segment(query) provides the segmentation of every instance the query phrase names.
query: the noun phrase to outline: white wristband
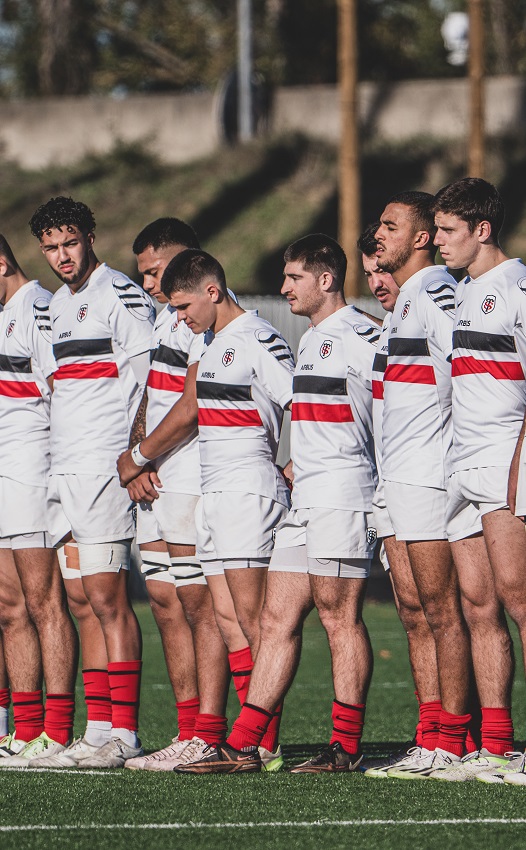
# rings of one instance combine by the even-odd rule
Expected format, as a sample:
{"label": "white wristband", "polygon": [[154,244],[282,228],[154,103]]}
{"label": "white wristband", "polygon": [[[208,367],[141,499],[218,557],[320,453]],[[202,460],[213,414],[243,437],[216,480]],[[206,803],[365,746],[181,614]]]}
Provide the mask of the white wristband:
{"label": "white wristband", "polygon": [[140,447],[141,443],[139,443],[133,447],[131,451],[131,455],[132,459],[137,466],[142,467],[148,463],[149,463],[150,459],[145,457],[140,451]]}

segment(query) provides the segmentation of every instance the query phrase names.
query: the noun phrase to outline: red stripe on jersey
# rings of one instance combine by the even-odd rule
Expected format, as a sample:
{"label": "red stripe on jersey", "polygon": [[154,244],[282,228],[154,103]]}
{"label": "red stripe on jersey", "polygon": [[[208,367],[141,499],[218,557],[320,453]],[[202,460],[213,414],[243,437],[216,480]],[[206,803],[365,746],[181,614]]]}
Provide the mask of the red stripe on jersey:
{"label": "red stripe on jersey", "polygon": [[54,380],[69,379],[88,379],[111,378],[118,378],[118,372],[117,364],[112,362],[95,362],[91,363],[75,363],[62,366],[54,373]]}
{"label": "red stripe on jersey", "polygon": [[185,379],[185,375],[172,375],[164,372],[160,372],[152,369],[149,373],[147,382],[147,386],[151,388],[171,392],[177,392],[182,393],[184,389]]}
{"label": "red stripe on jersey", "polygon": [[258,409],[239,409],[199,408],[198,413],[198,425],[201,427],[205,426],[220,427],[240,427],[261,426],[263,425]]}
{"label": "red stripe on jersey", "polygon": [[382,400],[384,397],[384,390],[383,381],[373,380],[372,383],[372,395],[373,399]]}
{"label": "red stripe on jersey", "polygon": [[421,365],[389,364],[384,374],[384,381],[401,382],[431,385],[435,385],[436,381],[433,366]]}
{"label": "red stripe on jersey", "polygon": [[41,394],[36,383],[31,382],[0,380],[0,395],[15,398],[24,398],[41,397]]}
{"label": "red stripe on jersey", "polygon": [[472,374],[481,374],[488,373],[493,377],[500,380],[524,380],[524,373],[520,363],[511,361],[498,361],[479,359],[469,356],[464,357],[454,357],[452,364],[452,376],[457,377]]}
{"label": "red stripe on jersey", "polygon": [[326,404],[297,402],[292,404],[291,417],[292,421],[308,421],[331,422],[345,423],[355,421],[349,405],[343,404]]}

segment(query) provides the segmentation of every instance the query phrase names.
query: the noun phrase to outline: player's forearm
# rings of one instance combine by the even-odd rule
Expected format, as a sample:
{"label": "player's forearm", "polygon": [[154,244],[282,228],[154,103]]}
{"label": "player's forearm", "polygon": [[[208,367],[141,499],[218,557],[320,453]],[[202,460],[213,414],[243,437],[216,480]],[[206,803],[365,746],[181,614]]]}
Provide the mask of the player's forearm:
{"label": "player's forearm", "polygon": [[147,388],[145,387],[141,401],[137,410],[130,434],[129,445],[130,448],[143,440],[146,436],[146,414],[148,402]]}
{"label": "player's forearm", "polygon": [[197,405],[181,398],[152,432],[141,441],[141,454],[152,460],[175,448],[182,442],[197,433]]}

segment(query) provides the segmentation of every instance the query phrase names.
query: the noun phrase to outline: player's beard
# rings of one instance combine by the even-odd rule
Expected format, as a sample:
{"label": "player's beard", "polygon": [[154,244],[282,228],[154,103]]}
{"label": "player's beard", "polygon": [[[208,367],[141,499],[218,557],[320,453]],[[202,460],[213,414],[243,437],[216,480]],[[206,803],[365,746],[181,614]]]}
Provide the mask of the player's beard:
{"label": "player's beard", "polygon": [[377,266],[381,271],[393,274],[403,267],[409,260],[412,254],[412,246],[408,245],[400,248],[388,258],[381,254],[377,259]]}
{"label": "player's beard", "polygon": [[54,271],[57,277],[64,283],[71,285],[76,285],[84,278],[89,268],[90,262],[90,256],[88,252],[85,253],[76,271],[68,274],[62,274],[59,269]]}

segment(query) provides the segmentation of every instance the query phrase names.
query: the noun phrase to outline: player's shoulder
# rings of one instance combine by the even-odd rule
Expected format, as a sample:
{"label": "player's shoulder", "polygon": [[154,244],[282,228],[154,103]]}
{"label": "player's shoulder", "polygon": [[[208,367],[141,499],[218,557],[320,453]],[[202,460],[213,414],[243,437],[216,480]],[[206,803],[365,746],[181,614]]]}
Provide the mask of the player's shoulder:
{"label": "player's shoulder", "polygon": [[373,346],[377,345],[381,332],[381,327],[374,322],[363,312],[352,305],[347,305],[335,314],[338,323],[346,328],[344,329],[352,332],[344,334],[344,339],[352,344],[351,340],[354,342],[358,341],[369,344]]}
{"label": "player's shoulder", "polygon": [[422,274],[417,294],[417,298],[421,303],[424,309],[428,308],[432,305],[444,313],[449,315],[453,315],[455,308],[455,294],[457,286],[456,280],[449,272],[445,266],[435,265],[424,270]]}
{"label": "player's shoulder", "polygon": [[114,302],[116,301],[132,315],[135,319],[152,322],[155,317],[155,309],[152,299],[140,286],[123,273],[113,269],[103,263],[92,277],[95,290],[100,290],[104,297]]}
{"label": "player's shoulder", "polygon": [[267,320],[259,316],[253,316],[249,322],[251,343],[254,347],[259,347],[265,350],[277,360],[285,365],[290,365],[294,366],[294,357],[289,345],[281,333]]}

